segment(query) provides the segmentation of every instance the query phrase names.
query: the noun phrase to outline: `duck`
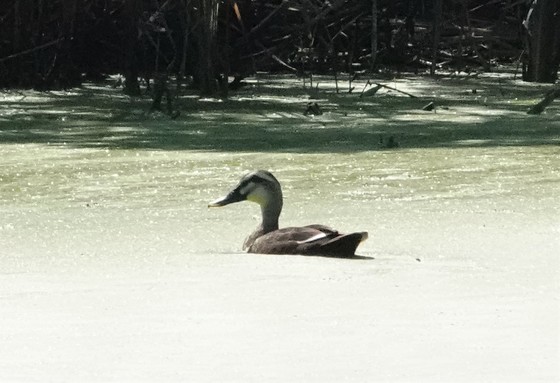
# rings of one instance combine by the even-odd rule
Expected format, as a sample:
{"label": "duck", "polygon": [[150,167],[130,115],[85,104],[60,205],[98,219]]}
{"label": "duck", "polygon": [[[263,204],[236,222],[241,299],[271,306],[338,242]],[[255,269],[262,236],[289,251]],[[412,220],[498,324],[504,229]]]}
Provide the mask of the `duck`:
{"label": "duck", "polygon": [[303,255],[338,257],[354,257],[357,248],[360,243],[368,238],[368,233],[364,231],[344,234],[330,227],[320,224],[313,224],[301,227],[289,227],[279,228],[279,218],[283,205],[283,196],[281,186],[277,179],[271,172],[264,170],[257,170],[244,175],[239,182],[227,195],[209,203],[207,207],[222,207],[234,203],[245,201],[257,203],[261,209],[262,221],[253,233],[248,236],[243,245],[243,249],[249,253],[268,254]]}

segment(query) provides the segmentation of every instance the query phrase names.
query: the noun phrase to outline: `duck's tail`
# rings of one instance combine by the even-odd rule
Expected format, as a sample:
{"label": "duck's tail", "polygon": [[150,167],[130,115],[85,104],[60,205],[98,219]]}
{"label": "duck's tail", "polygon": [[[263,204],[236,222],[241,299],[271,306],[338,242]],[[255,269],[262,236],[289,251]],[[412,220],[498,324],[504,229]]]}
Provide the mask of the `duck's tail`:
{"label": "duck's tail", "polygon": [[360,243],[368,238],[368,232],[357,232],[348,234],[340,235],[321,245],[319,252],[322,254],[341,257],[350,257],[354,256],[357,248]]}

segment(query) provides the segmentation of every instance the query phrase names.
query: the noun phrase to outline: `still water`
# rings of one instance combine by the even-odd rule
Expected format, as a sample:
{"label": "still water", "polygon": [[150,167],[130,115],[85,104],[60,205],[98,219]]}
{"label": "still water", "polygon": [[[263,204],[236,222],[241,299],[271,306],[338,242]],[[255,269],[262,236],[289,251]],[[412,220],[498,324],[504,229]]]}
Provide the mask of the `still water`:
{"label": "still water", "polygon": [[[548,115],[526,125],[520,112],[449,110],[427,117],[414,111],[383,116],[364,100],[354,113],[327,112],[323,116],[303,117],[293,109],[286,112],[243,109],[220,114],[213,107],[175,121],[116,116],[92,118],[90,114],[108,113],[113,106],[79,109],[66,119],[61,107],[48,98],[50,114],[36,117],[28,105],[4,110],[0,125],[0,327],[1,353],[0,380],[162,381],[392,381],[512,381],[553,380],[558,377],[558,256],[560,248],[560,155],[558,123]],[[229,191],[244,173],[256,169],[272,170],[284,188],[284,208],[279,225],[327,224],[343,231],[369,231],[369,239],[358,248],[358,260],[289,256],[265,256],[241,253],[241,244],[260,220],[258,206],[247,202],[209,210],[206,204]],[[380,144],[393,134],[401,146],[389,149]],[[402,109],[402,103],[391,99],[386,106]],[[351,106],[331,98],[343,109]]]}
{"label": "still water", "polygon": [[[392,243],[389,253],[411,245],[397,232],[389,232],[391,227],[405,226],[430,231],[430,225],[442,225],[438,215],[452,220],[451,225],[467,225],[478,217],[489,217],[505,229],[514,217],[528,225],[534,224],[551,225],[558,220],[560,207],[556,196],[560,183],[558,147],[528,147],[405,149],[324,154],[286,153],[223,153],[217,152],[86,149],[30,145],[3,145],[2,152],[0,203],[3,211],[1,247],[16,252],[37,247],[53,253],[52,245],[64,246],[72,237],[84,235],[86,243],[71,245],[73,252],[97,252],[98,244],[109,249],[129,241],[131,247],[143,243],[160,253],[165,251],[185,253],[238,251],[245,235],[257,224],[259,209],[248,202],[221,209],[207,210],[207,202],[225,193],[247,172],[256,169],[270,169],[283,185],[285,204],[280,225],[301,225],[309,223],[325,223],[345,231],[368,230],[372,238],[362,245],[361,253],[371,255],[387,253],[387,249],[380,250],[378,243]],[[515,227],[511,227],[511,236],[515,239]],[[414,248],[409,248],[410,256],[415,257]]]}

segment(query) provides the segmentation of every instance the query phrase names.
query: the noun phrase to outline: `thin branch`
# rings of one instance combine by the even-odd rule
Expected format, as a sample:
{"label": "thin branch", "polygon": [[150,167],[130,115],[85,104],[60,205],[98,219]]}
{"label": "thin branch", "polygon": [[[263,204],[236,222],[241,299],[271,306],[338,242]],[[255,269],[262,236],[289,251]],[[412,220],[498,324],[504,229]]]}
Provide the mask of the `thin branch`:
{"label": "thin branch", "polygon": [[270,49],[265,47],[260,41],[255,41],[258,46],[262,49],[274,60],[283,66],[290,70],[297,73],[297,69],[291,66],[279,58],[279,57],[272,53]]}
{"label": "thin branch", "polygon": [[17,57],[32,53],[38,50],[40,50],[59,43],[60,42],[66,38],[62,37],[57,39],[41,45],[22,51],[3,58],[0,58],[0,63]]}
{"label": "thin branch", "polygon": [[527,112],[527,114],[539,114],[543,112],[546,107],[554,101],[554,99],[560,97],[560,88],[556,89],[554,89],[547,92],[543,100],[531,107]]}
{"label": "thin branch", "polygon": [[372,83],[370,84],[374,85],[388,89],[401,93],[408,96],[412,98],[416,98],[418,97],[414,95],[407,92],[405,92],[393,87],[377,83]]}

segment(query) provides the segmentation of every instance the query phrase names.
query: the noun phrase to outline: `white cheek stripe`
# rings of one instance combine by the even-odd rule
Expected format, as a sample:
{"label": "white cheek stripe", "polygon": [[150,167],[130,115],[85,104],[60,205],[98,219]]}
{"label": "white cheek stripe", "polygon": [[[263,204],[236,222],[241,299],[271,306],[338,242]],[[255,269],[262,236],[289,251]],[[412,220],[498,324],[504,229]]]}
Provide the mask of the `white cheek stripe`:
{"label": "white cheek stripe", "polygon": [[252,190],[255,186],[256,185],[252,182],[250,182],[250,183],[243,187],[240,191],[241,194],[243,195],[247,195],[251,189]]}

